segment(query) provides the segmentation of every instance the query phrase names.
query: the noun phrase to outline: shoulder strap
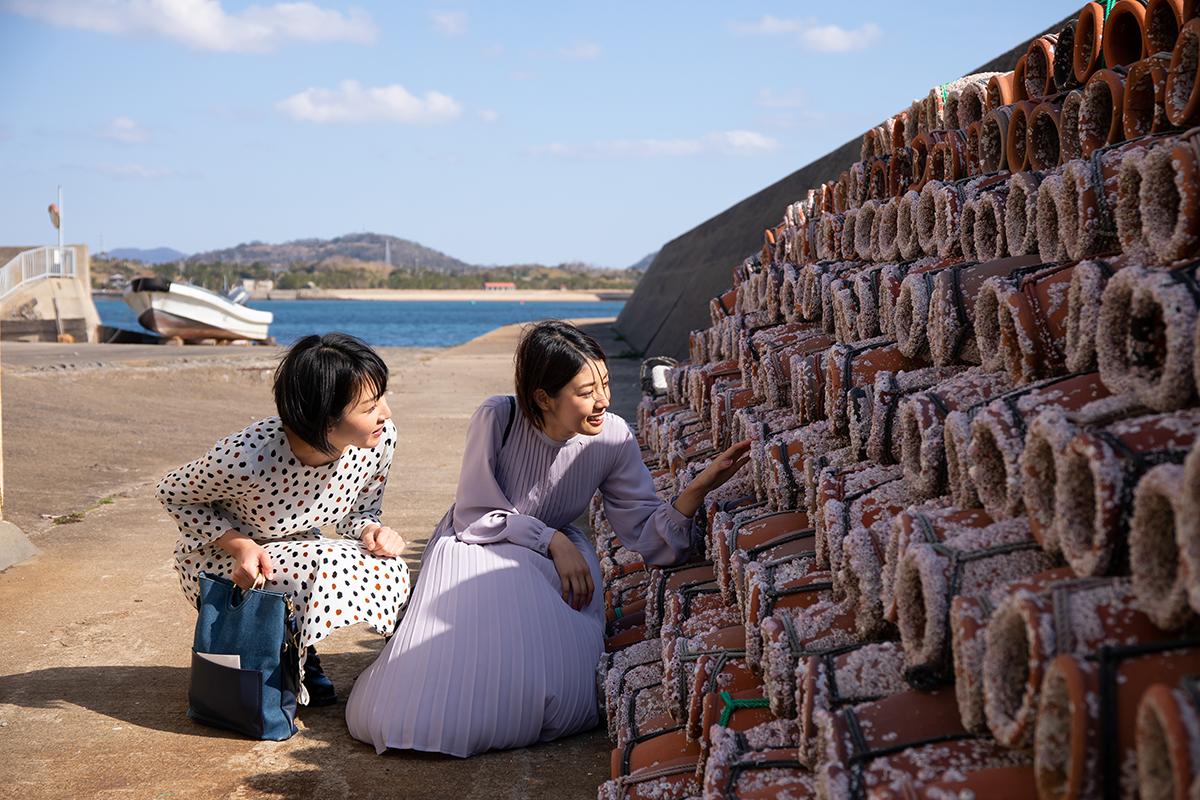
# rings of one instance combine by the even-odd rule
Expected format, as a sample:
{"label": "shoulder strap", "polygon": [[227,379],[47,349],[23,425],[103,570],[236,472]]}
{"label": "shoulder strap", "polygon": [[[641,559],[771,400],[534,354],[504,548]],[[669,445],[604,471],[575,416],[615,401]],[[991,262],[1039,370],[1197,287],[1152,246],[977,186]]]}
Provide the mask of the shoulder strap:
{"label": "shoulder strap", "polygon": [[501,450],[505,445],[511,432],[516,417],[517,409],[516,398],[512,395],[507,396],[509,412],[509,418],[502,435]]}

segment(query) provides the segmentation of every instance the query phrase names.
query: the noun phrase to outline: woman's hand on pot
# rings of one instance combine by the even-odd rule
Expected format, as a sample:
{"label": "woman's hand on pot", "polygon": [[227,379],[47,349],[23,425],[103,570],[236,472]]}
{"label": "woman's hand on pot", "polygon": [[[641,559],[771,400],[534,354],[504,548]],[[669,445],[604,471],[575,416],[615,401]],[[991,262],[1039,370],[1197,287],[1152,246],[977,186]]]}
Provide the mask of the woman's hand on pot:
{"label": "woman's hand on pot", "polygon": [[749,450],[751,442],[747,439],[733,445],[711,461],[706,468],[691,481],[674,501],[675,508],[686,517],[692,517],[702,506],[706,495],[711,491],[721,486],[737,473],[749,460]]}

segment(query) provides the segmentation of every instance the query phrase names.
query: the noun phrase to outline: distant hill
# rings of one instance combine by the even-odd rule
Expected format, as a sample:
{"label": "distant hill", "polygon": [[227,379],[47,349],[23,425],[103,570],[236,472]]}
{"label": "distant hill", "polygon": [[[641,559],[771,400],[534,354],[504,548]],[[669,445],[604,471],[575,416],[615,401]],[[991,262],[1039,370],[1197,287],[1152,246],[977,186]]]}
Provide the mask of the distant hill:
{"label": "distant hill", "polygon": [[658,254],[658,251],[654,251],[641,259],[626,269],[642,272],[645,272]]}
{"label": "distant hill", "polygon": [[168,247],[158,247],[150,249],[130,248],[118,248],[107,251],[104,255],[112,259],[136,260],[146,264],[159,264],[175,262],[187,258],[187,254]]}
{"label": "distant hill", "polygon": [[361,233],[343,236],[328,240],[318,239],[301,239],[279,244],[270,244],[256,241],[225,249],[193,254],[187,261],[195,263],[218,263],[252,264],[256,262],[267,266],[317,265],[323,262],[332,263],[351,261],[384,263],[387,248],[390,243],[390,262],[393,267],[420,268],[441,272],[460,272],[471,266],[443,253],[411,241],[396,237],[372,233]]}

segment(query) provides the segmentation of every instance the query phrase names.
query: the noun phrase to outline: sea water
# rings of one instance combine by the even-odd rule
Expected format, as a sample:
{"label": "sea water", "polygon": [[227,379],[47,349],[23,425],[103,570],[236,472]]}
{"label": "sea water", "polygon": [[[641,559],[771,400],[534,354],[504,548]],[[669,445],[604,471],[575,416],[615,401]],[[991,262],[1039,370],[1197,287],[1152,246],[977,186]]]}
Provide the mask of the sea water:
{"label": "sea water", "polygon": [[[290,300],[249,301],[248,307],[273,312],[274,318],[269,331],[279,344],[287,345],[306,335],[334,331],[350,333],[375,346],[434,347],[458,345],[504,325],[548,319],[570,319],[618,316],[624,301],[578,302],[452,301]],[[131,309],[120,299],[96,297],[95,304],[104,325],[144,332]]]}

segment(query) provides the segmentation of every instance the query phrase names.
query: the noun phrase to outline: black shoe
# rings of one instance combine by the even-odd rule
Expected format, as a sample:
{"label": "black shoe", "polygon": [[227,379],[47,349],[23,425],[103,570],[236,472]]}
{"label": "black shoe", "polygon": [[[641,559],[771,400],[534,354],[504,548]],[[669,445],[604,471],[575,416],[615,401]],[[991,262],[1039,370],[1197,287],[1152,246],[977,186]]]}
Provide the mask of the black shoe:
{"label": "black shoe", "polygon": [[314,648],[310,646],[307,651],[303,683],[309,694],[309,707],[332,705],[337,702],[337,696],[333,684],[323,671],[319,657]]}

